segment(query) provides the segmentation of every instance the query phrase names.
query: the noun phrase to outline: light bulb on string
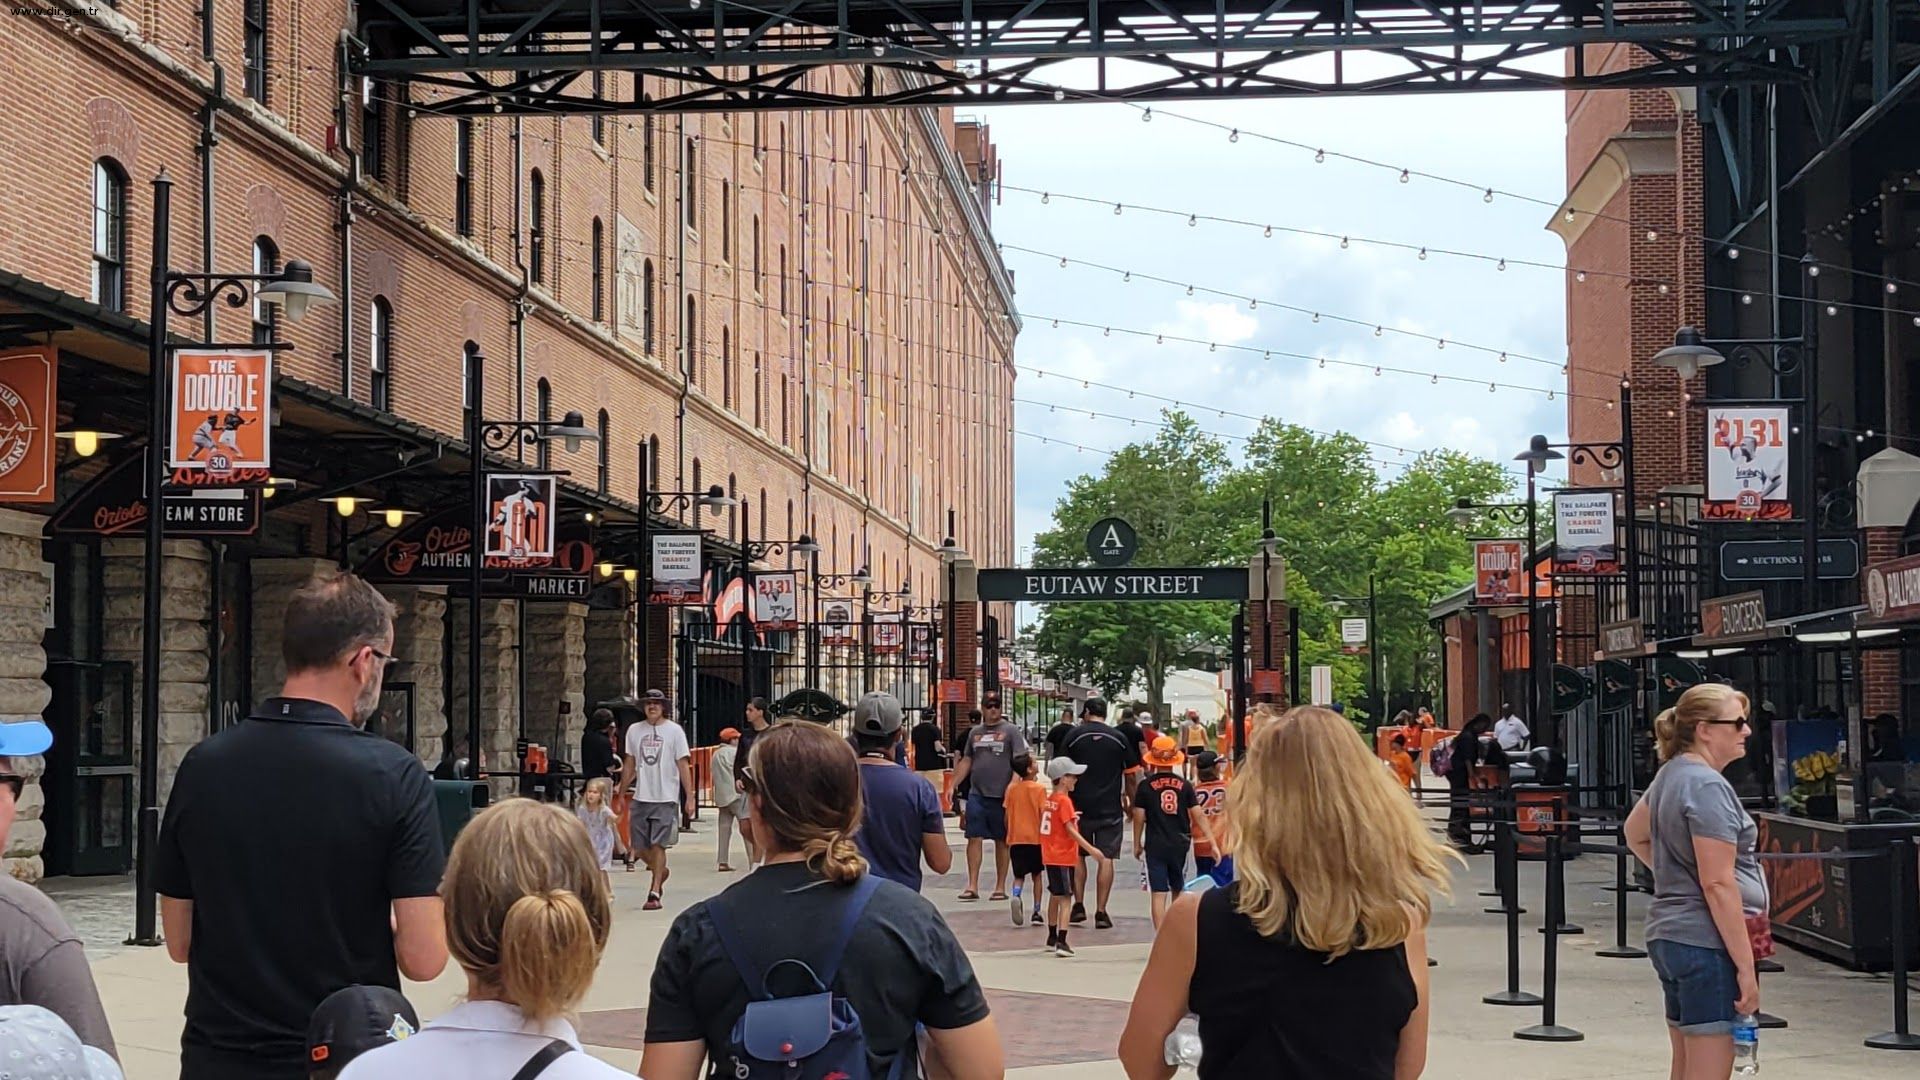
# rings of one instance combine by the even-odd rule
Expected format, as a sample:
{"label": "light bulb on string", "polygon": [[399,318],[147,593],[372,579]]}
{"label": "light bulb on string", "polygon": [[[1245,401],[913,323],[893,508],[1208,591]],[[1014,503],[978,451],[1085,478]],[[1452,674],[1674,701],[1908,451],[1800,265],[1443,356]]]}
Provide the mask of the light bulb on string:
{"label": "light bulb on string", "polygon": [[1374,331],[1374,337],[1380,337],[1383,335],[1383,326],[1377,325]]}
{"label": "light bulb on string", "polygon": [[1149,106],[1144,109],[1142,116],[1142,122],[1150,122],[1152,118],[1152,108]]}
{"label": "light bulb on string", "polygon": [[1122,214],[1122,204],[1116,203],[1114,206],[1113,211],[1114,215],[1118,216]]}
{"label": "light bulb on string", "polygon": [[1741,303],[1746,306],[1750,306],[1753,302],[1754,298],[1752,294],[1743,294],[1741,297]]}
{"label": "light bulb on string", "polygon": [[1158,345],[1164,344],[1164,335],[1157,334],[1155,343]]}
{"label": "light bulb on string", "polygon": [[1316,164],[1324,163],[1326,155],[1324,149],[1318,149],[1315,153],[1314,160]]}
{"label": "light bulb on string", "polygon": [[1808,269],[1808,275],[1811,277],[1817,277],[1820,275],[1821,269],[1818,264],[1811,264]]}
{"label": "light bulb on string", "polygon": [[1349,238],[1345,236],[1342,236],[1340,242],[1340,246],[1343,250],[1349,248]]}
{"label": "light bulb on string", "polygon": [[1061,268],[1066,268],[1068,265],[1068,261],[1067,257],[1062,256],[1059,264]]}
{"label": "light bulb on string", "polygon": [[1433,374],[1430,380],[1433,385],[1438,385],[1439,381],[1439,377],[1438,374]]}
{"label": "light bulb on string", "polygon": [[1326,366],[1326,359],[1322,357],[1318,359],[1318,367],[1323,370]]}
{"label": "light bulb on string", "polygon": [[1313,312],[1311,316],[1311,321],[1316,324],[1320,322],[1321,317],[1319,312]]}
{"label": "light bulb on string", "polygon": [[1186,295],[1190,297],[1194,295],[1194,286],[1188,285],[1186,288]]}
{"label": "light bulb on string", "polygon": [[1572,222],[1575,218],[1575,210],[1569,206],[1564,212],[1564,219],[1568,222]]}
{"label": "light bulb on string", "polygon": [[1587,275],[1584,269],[1576,272],[1575,276],[1576,282],[1585,282],[1587,278]]}
{"label": "light bulb on string", "polygon": [[1040,202],[1044,205],[1050,204],[1050,193],[1043,191]]}
{"label": "light bulb on string", "polygon": [[1666,295],[1670,293],[1670,286],[1665,282],[1660,282],[1657,287],[1659,294]]}
{"label": "light bulb on string", "polygon": [[1886,293],[1890,295],[1897,294],[1898,290],[1898,283],[1891,281],[1886,281],[1884,288]]}
{"label": "light bulb on string", "polygon": [[1737,260],[1740,255],[1740,251],[1738,247],[1730,246],[1727,249],[1727,258],[1731,260]]}
{"label": "light bulb on string", "polygon": [[1498,356],[1498,361],[1501,363],[1506,363],[1508,358],[1507,352],[1501,351]]}
{"label": "light bulb on string", "polygon": [[1189,227],[1195,227],[1197,224],[1197,214],[1190,214],[1188,222]]}
{"label": "light bulb on string", "polygon": [[1382,367],[1376,366],[1374,373],[1375,377],[1380,377],[1382,374]]}
{"label": "light bulb on string", "polygon": [[1264,234],[1264,238],[1271,238],[1273,234],[1273,227],[1269,225],[1265,227]]}
{"label": "light bulb on string", "polygon": [[1403,168],[1400,173],[1399,179],[1401,183],[1405,184],[1410,181],[1410,174],[1407,169]]}
{"label": "light bulb on string", "polygon": [[1837,305],[1829,304],[1825,306],[1825,311],[1828,316],[1836,316],[1839,312]]}
{"label": "light bulb on string", "polygon": [[1249,310],[1257,310],[1258,302],[1256,298],[1249,297],[1248,300]]}
{"label": "light bulb on string", "polygon": [[1497,391],[1497,387],[1496,383],[1490,381],[1488,387],[1489,393],[1493,393]]}
{"label": "light bulb on string", "polygon": [[1546,397],[1548,401],[1553,401],[1556,397],[1556,392],[1550,389],[1547,392]]}
{"label": "light bulb on string", "polygon": [[1231,143],[1237,143],[1239,140],[1239,133],[1237,128],[1230,130],[1228,141]]}
{"label": "light bulb on string", "polygon": [[1489,188],[1485,190],[1483,197],[1483,202],[1491,204],[1494,200],[1494,194],[1493,189]]}
{"label": "light bulb on string", "polygon": [[1443,337],[1437,340],[1437,349],[1444,350],[1446,346],[1446,339]]}
{"label": "light bulb on string", "polygon": [[1110,337],[1111,331],[1111,327],[1106,327],[1108,328],[1103,328],[1103,337]]}
{"label": "light bulb on string", "polygon": [[1426,247],[1421,247],[1416,256],[1421,260],[1425,261],[1428,257],[1428,253]]}
{"label": "light bulb on string", "polygon": [[1505,258],[1499,258],[1496,269],[1500,271],[1505,271],[1507,268],[1507,264]]}
{"label": "light bulb on string", "polygon": [[1065,91],[1057,88],[1053,92],[1053,99],[1057,102],[1065,101]]}
{"label": "light bulb on string", "polygon": [[1130,283],[1131,279],[1131,271],[1126,271],[1123,276],[1123,283]]}
{"label": "light bulb on string", "polygon": [[1657,231],[1649,228],[1646,233],[1646,237],[1647,241],[1652,242],[1657,241],[1658,237]]}

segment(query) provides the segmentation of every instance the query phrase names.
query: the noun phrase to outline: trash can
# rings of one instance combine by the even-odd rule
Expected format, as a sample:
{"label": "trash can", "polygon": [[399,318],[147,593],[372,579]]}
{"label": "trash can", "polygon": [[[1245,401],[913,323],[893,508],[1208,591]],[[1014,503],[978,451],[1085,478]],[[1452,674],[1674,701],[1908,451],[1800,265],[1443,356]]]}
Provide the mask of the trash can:
{"label": "trash can", "polygon": [[487,783],[483,781],[437,779],[433,781],[438,819],[445,848],[450,851],[457,836],[475,814],[486,807],[490,801],[490,790]]}
{"label": "trash can", "polygon": [[1563,785],[1513,784],[1512,789],[1515,802],[1517,847],[1520,857],[1528,859],[1545,858],[1546,838],[1557,830],[1564,836],[1568,830],[1552,823],[1564,820],[1568,797],[1568,788]]}

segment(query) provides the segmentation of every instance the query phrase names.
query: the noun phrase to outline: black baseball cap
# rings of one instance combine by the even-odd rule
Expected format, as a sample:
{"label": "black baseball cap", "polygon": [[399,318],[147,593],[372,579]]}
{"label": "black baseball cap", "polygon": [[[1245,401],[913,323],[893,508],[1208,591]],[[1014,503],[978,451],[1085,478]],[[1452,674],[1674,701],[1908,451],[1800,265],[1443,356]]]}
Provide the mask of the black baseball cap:
{"label": "black baseball cap", "polygon": [[1107,715],[1107,704],[1104,699],[1097,697],[1089,697],[1083,702],[1080,712],[1081,716],[1096,716],[1104,719]]}
{"label": "black baseball cap", "polygon": [[1192,761],[1198,770],[1204,771],[1214,768],[1220,760],[1220,756],[1212,751],[1201,751],[1193,756]]}
{"label": "black baseball cap", "polygon": [[352,985],[337,991],[325,998],[312,1016],[307,1033],[307,1057],[310,1070],[336,1073],[355,1058],[369,1051],[412,1036],[421,1028],[417,1014],[407,999],[396,990],[384,986]]}

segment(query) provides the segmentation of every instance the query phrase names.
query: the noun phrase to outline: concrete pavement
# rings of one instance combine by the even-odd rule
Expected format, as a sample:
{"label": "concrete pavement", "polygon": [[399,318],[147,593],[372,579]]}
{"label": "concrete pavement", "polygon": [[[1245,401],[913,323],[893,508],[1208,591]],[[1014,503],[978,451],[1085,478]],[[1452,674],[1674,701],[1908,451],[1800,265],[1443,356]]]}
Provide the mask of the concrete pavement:
{"label": "concrete pavement", "polygon": [[[1555,1080],[1664,1077],[1667,1050],[1658,985],[1646,960],[1600,959],[1594,951],[1613,940],[1612,896],[1597,887],[1611,881],[1612,861],[1588,857],[1569,867],[1569,918],[1588,932],[1561,940],[1559,1022],[1585,1032],[1585,1042],[1558,1045],[1516,1042],[1512,1030],[1538,1021],[1540,1010],[1485,1006],[1480,996],[1505,986],[1504,923],[1476,893],[1490,877],[1487,856],[1478,856],[1460,872],[1457,898],[1439,907],[1432,931],[1434,1010],[1428,1077],[1449,1080],[1513,1076]],[[1113,908],[1114,931],[1075,930],[1076,958],[1060,959],[1040,951],[1044,930],[1013,927],[1005,904],[959,903],[961,840],[955,834],[957,872],[928,882],[926,890],[966,946],[994,1006],[1015,1080],[1091,1080],[1122,1075],[1112,1057],[1127,1006],[1150,946],[1146,893],[1138,889],[1138,863],[1123,855]],[[1916,1076],[1920,1055],[1866,1050],[1860,1040],[1890,1026],[1890,983],[1885,976],[1858,975],[1784,949],[1786,973],[1763,978],[1763,1005],[1792,1022],[1788,1030],[1762,1032],[1761,1055],[1766,1074],[1860,1080]],[[131,924],[131,887],[125,879],[51,882],[49,888],[88,941],[94,969],[130,1080],[161,1080],[175,1076],[185,976],[161,951],[120,945]],[[627,1069],[637,1066],[652,963],[674,913],[739,877],[715,873],[711,816],[674,851],[675,874],[662,912],[642,912],[646,876],[614,871],[616,926],[598,979],[582,1010],[581,1027],[593,1053]],[[1541,958],[1539,865],[1523,865],[1523,988],[1538,991]],[[464,977],[452,965],[437,981],[405,988],[425,1019],[441,1013],[465,990]],[[1630,939],[1637,943],[1642,895],[1633,898]],[[990,860],[982,893],[992,887]]]}

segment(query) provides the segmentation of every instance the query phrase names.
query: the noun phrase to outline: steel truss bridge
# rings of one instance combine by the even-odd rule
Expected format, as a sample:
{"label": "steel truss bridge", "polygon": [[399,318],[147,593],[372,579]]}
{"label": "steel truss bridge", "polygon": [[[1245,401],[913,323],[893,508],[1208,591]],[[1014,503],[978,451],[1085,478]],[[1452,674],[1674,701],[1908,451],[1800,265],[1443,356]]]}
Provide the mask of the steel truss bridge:
{"label": "steel truss bridge", "polygon": [[[360,44],[349,62],[355,74],[414,85],[433,111],[450,114],[695,112],[847,107],[972,106],[1074,100],[1142,102],[1341,94],[1652,87],[1720,88],[1775,83],[1812,84],[1821,74],[1845,86],[1859,70],[1893,71],[1897,14],[1910,0],[659,0],[361,0]],[[1600,63],[1606,46],[1631,45],[1642,54],[1636,67]],[[852,68],[854,79],[809,78],[825,67]],[[617,70],[650,78],[604,78]]]}

